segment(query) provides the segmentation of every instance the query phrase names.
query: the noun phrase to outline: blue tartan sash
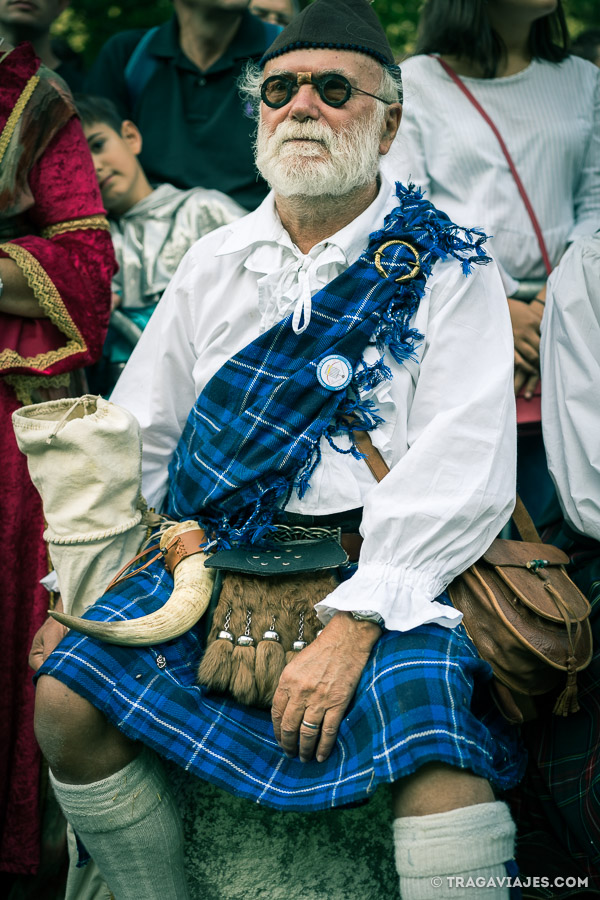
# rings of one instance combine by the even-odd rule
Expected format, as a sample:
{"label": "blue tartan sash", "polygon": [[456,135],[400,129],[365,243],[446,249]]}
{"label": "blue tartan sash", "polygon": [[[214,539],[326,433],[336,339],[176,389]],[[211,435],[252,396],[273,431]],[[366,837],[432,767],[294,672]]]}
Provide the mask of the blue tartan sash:
{"label": "blue tartan sash", "polygon": [[[196,518],[221,548],[236,543],[257,543],[268,533],[277,509],[284,505],[295,487],[301,497],[319,460],[319,443],[323,436],[339,451],[361,456],[353,444],[348,452],[336,446],[334,436],[360,429],[371,430],[383,421],[370,403],[361,401],[361,392],[392,376],[383,359],[386,349],[398,363],[413,356],[423,337],[411,324],[435,261],[451,256],[460,260],[466,276],[472,265],[490,261],[482,246],[487,237],[478,229],[461,229],[423,197],[419,189],[397,185],[399,204],[386,217],[382,228],[372,233],[360,258],[312,298],[312,317],[306,330],[299,334],[293,331],[291,313],[228,360],[206,385],[192,409],[169,468],[170,483],[165,512],[175,519]],[[347,389],[334,393],[320,384],[316,374],[319,361],[332,353],[348,359],[355,373]],[[420,254],[420,272],[410,280],[398,283],[395,279],[412,271],[416,258],[409,248],[398,242],[387,248],[376,264],[376,252],[389,241],[406,241]],[[362,357],[367,344],[375,343],[381,357],[369,366]]]}

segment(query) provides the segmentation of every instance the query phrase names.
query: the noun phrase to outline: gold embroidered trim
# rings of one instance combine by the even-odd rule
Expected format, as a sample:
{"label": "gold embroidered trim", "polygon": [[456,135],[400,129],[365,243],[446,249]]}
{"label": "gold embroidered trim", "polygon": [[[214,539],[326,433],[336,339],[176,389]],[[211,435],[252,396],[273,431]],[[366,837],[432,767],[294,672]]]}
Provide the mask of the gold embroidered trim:
{"label": "gold embroidered trim", "polygon": [[11,112],[4,127],[0,136],[0,161],[1,163],[19,120],[40,79],[39,75],[33,75],[28,81]]}
{"label": "gold embroidered trim", "polygon": [[110,231],[110,227],[106,215],[98,215],[90,216],[57,223],[46,228],[41,231],[41,237],[45,239],[49,239],[57,235],[83,230],[97,229]]}
{"label": "gold embroidered trim", "polygon": [[36,299],[48,318],[68,339],[65,346],[54,350],[41,353],[34,357],[23,357],[11,348],[0,351],[0,369],[21,366],[46,368],[72,355],[85,351],[87,346],[79,330],[73,321],[55,285],[48,274],[38,261],[30,252],[20,245],[8,242],[0,245],[0,247],[21,269]]}
{"label": "gold embroidered trim", "polygon": [[13,374],[3,376],[4,381],[14,390],[17,398],[24,406],[33,404],[33,391],[39,388],[60,387],[69,387],[72,373],[67,372],[58,375],[50,376],[27,375]]}

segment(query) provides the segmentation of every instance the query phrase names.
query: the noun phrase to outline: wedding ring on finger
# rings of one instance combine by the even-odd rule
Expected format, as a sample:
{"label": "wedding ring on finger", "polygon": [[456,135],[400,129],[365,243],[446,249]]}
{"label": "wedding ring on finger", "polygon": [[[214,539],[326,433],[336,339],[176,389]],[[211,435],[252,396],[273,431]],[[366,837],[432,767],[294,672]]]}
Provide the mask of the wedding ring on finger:
{"label": "wedding ring on finger", "polygon": [[321,725],[310,723],[303,719],[302,721],[302,725],[312,730],[319,730],[320,726]]}

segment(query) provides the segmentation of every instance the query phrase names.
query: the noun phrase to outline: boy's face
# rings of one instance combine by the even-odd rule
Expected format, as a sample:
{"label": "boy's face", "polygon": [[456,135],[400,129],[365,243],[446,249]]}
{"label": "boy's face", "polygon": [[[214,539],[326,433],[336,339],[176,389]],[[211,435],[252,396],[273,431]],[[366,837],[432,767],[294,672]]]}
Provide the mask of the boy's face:
{"label": "boy's face", "polygon": [[107,124],[99,122],[84,126],[84,132],[92,155],[104,205],[107,211],[116,215],[123,214],[145,196],[141,184],[145,179],[137,158],[141,148],[141,136],[135,125],[128,121],[123,121],[120,135]]}

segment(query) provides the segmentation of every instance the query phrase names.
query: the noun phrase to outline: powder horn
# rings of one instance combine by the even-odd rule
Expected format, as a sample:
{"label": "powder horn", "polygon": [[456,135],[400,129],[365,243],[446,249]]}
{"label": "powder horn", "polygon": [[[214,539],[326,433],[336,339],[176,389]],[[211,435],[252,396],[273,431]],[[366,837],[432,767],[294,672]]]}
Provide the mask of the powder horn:
{"label": "powder horn", "polygon": [[104,642],[124,646],[148,646],[173,639],[187,632],[201,617],[207,609],[211,596],[215,570],[205,567],[205,555],[198,546],[206,540],[204,533],[196,522],[186,521],[170,527],[161,537],[160,548],[164,553],[166,566],[173,572],[174,584],[172,594],[160,609],[144,617],[125,621],[102,622],[79,618],[50,610],[49,615],[65,626]]}

